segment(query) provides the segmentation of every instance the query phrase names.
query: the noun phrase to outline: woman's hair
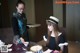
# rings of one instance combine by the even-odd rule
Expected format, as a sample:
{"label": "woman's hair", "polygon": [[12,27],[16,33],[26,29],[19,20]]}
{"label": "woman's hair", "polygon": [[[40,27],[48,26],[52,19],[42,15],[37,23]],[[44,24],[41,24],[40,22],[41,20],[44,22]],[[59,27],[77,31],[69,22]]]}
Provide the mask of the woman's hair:
{"label": "woman's hair", "polygon": [[[54,29],[55,37],[56,35],[55,40],[57,44],[58,41],[58,32],[60,31],[58,25],[58,24],[50,22],[49,20],[47,23],[47,25],[52,25]],[[48,43],[50,38],[51,33],[52,32],[48,30]]]}
{"label": "woman's hair", "polygon": [[18,1],[16,4],[17,7],[20,3],[21,4],[25,5],[25,3],[23,1],[19,0]]}

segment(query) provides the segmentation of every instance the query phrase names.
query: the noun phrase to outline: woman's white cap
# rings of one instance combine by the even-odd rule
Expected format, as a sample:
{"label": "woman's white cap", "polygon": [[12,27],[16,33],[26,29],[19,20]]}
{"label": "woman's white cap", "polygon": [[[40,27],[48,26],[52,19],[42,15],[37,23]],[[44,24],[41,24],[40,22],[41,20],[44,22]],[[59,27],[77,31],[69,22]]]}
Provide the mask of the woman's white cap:
{"label": "woman's white cap", "polygon": [[45,20],[48,21],[58,24],[59,20],[59,19],[53,16],[51,16],[50,15],[49,20]]}

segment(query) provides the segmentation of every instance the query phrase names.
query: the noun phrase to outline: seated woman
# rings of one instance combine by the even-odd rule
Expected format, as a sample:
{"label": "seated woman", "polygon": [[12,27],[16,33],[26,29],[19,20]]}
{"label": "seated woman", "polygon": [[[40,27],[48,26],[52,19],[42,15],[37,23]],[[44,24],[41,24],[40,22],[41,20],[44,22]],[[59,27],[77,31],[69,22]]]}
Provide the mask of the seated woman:
{"label": "seated woman", "polygon": [[62,51],[65,49],[64,48],[64,46],[67,46],[68,44],[65,37],[64,33],[60,32],[58,25],[59,19],[55,18],[57,17],[50,16],[49,18],[50,19],[45,21],[47,22],[48,34],[44,36],[43,37],[43,38],[46,42],[46,46],[50,49],[48,49],[43,53],[66,53]]}

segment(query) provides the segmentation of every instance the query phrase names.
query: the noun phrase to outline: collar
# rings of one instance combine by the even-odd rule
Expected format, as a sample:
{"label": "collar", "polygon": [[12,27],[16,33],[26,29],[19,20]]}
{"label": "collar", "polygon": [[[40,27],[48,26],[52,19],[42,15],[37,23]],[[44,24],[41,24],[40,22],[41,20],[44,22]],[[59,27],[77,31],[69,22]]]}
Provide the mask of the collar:
{"label": "collar", "polygon": [[[58,36],[59,36],[63,33],[60,32],[58,32]],[[53,34],[51,34],[51,37],[55,37],[55,35]]]}

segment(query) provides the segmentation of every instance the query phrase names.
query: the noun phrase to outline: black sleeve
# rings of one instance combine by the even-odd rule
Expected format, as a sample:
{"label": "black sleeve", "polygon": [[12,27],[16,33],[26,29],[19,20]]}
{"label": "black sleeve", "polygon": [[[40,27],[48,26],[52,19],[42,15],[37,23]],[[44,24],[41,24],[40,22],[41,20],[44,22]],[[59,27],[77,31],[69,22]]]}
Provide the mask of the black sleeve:
{"label": "black sleeve", "polygon": [[67,42],[66,35],[64,32],[63,35],[62,34],[64,42]]}
{"label": "black sleeve", "polygon": [[14,16],[12,18],[12,24],[14,35],[20,35],[19,30],[17,18]]}
{"label": "black sleeve", "polygon": [[[67,42],[66,35],[65,33],[62,33],[60,43],[64,43]],[[68,46],[64,46],[63,52],[61,53],[68,53]]]}
{"label": "black sleeve", "polygon": [[[68,45],[66,46],[64,46],[63,53],[68,53]],[[64,32],[63,36],[64,42],[67,42],[66,35]]]}
{"label": "black sleeve", "polygon": [[45,38],[47,39],[48,38],[48,34],[45,34]]}
{"label": "black sleeve", "polygon": [[59,43],[63,43],[67,42],[67,41],[66,37],[64,33],[61,34],[59,40],[60,38]]}

